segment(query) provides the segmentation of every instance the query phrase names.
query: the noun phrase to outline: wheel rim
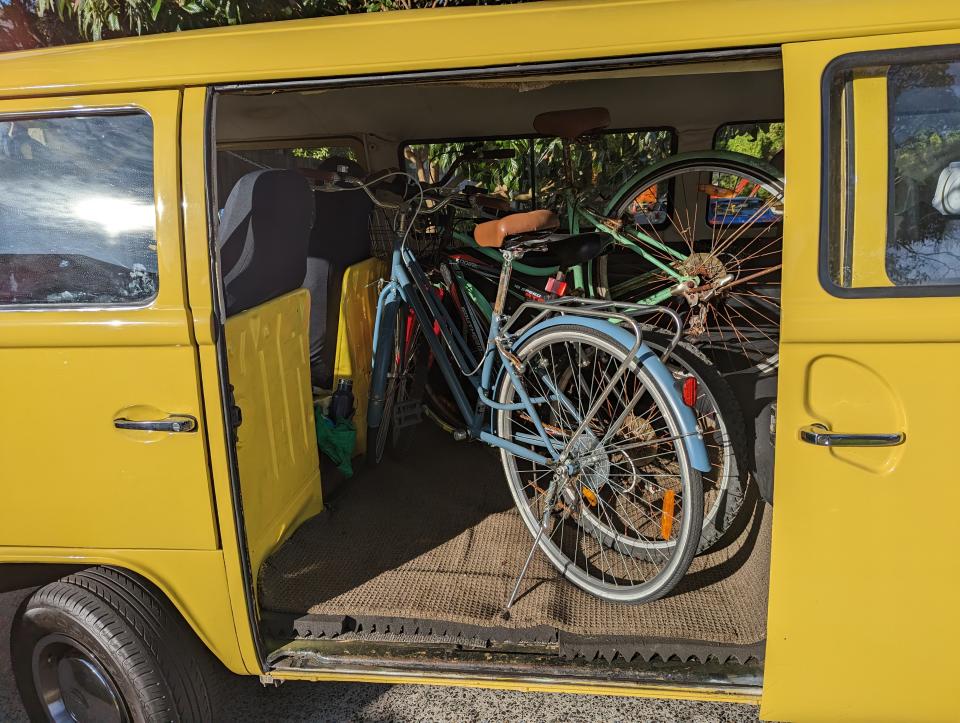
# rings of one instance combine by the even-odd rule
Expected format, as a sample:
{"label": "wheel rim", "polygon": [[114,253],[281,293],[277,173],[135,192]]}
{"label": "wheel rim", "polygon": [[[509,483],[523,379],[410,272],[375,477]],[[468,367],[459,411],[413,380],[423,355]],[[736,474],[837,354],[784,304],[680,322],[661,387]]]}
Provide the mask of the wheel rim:
{"label": "wheel rim", "polygon": [[34,684],[41,704],[50,720],[59,722],[81,722],[92,721],[112,723],[130,721],[130,716],[119,690],[112,678],[99,661],[87,648],[77,641],[60,634],[52,634],[41,639],[35,647],[32,667]]}
{"label": "wheel rim", "polygon": [[[697,551],[703,552],[713,540],[713,535],[707,535],[711,527],[721,531],[725,530],[722,511],[726,511],[727,516],[733,516],[742,504],[742,492],[729,489],[734,462],[734,450],[730,438],[726,420],[713,393],[702,376],[676,351],[666,364],[678,383],[688,376],[694,376],[697,380],[697,398],[692,409],[702,432],[710,463],[710,471],[701,474],[704,493],[703,538]],[[656,342],[645,338],[646,343],[660,355],[664,347]],[[591,512],[587,510],[584,517],[593,518]],[[595,525],[602,526],[601,522],[594,519]],[[634,544],[625,539],[622,544]]]}
{"label": "wheel rim", "polygon": [[[685,255],[682,260],[637,240],[654,257],[685,275],[698,277],[701,282],[663,302],[682,314],[687,338],[694,343],[748,362],[747,366],[763,366],[775,363],[779,338],[780,300],[780,275],[783,229],[783,188],[779,181],[739,163],[693,162],[660,173],[639,183],[611,215],[623,221],[622,234],[633,237],[639,231]],[[676,289],[677,281],[631,252],[617,257],[628,262],[608,265],[608,278],[600,281],[613,298],[637,301],[667,289]],[[610,278],[611,267],[618,267],[617,275]]]}
{"label": "wheel rim", "polygon": [[[644,512],[638,495],[633,499],[627,499],[622,474],[623,463],[607,452],[622,453],[613,443],[600,450],[592,440],[583,444],[583,456],[590,455],[594,461],[585,464],[582,480],[564,494],[563,507],[574,512],[569,518],[553,513],[540,541],[540,547],[568,579],[589,592],[609,600],[631,602],[658,597],[666,593],[677,576],[683,572],[697,544],[702,501],[690,494],[690,472],[682,443],[677,440],[678,430],[672,418],[657,422],[658,446],[661,432],[666,444],[678,458],[677,470],[666,475],[663,461],[649,462],[663,455],[649,449],[638,456],[645,469],[642,484],[662,490],[675,487],[674,499],[675,511],[671,516],[672,533],[669,540],[655,540],[658,519],[650,514],[660,503],[656,502]],[[525,524],[536,535],[544,509],[543,500],[544,468],[501,450],[511,490]],[[522,445],[529,436],[531,426],[513,412],[500,412],[500,435]],[[612,505],[590,480],[608,473],[619,507]],[[542,346],[533,344],[524,351],[523,361],[528,369],[536,368],[534,355],[553,341],[553,335],[546,335]],[[647,396],[638,406],[664,408],[664,402],[655,391],[648,391]],[[501,402],[512,401],[513,385],[505,380],[499,396]],[[640,368],[630,371],[650,389],[649,380]],[[561,344],[577,343],[561,331],[556,337]],[[592,504],[603,510],[603,515],[583,514]],[[544,396],[544,390],[533,385],[527,390],[532,396]],[[585,344],[598,344],[598,340],[585,336],[579,340]],[[607,353],[623,353],[610,345],[602,345]],[[601,524],[598,517],[604,517],[609,524]],[[676,477],[672,483],[665,477]]]}

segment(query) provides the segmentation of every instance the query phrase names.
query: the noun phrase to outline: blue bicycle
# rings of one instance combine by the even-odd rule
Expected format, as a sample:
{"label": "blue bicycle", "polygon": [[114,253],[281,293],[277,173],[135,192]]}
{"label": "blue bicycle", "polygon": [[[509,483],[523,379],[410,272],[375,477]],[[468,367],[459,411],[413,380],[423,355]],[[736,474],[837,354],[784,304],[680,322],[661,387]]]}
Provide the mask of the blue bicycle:
{"label": "blue bicycle", "polygon": [[[443,202],[425,208],[422,191],[393,205],[397,221],[390,273],[378,301],[368,418],[375,459],[387,444],[394,446],[419,418],[418,382],[428,364],[439,367],[464,421],[457,437],[480,440],[499,449],[505,474],[520,515],[535,540],[506,607],[508,611],[537,546],[569,581],[602,599],[628,603],[648,602],[667,594],[685,574],[698,546],[703,514],[702,472],[710,470],[707,454],[694,414],[684,402],[690,390],[682,390],[661,359],[644,343],[639,318],[663,309],[609,301],[568,298],[526,302],[507,316],[504,310],[513,263],[526,253],[549,246],[552,252],[585,263],[602,250],[594,235],[556,235],[557,217],[550,211],[516,214],[476,226],[477,241],[500,252],[504,258],[485,349],[478,352],[463,338],[408,241],[412,222],[419,216],[439,212]],[[676,330],[664,357],[668,356],[683,331],[680,318],[673,314]],[[356,183],[381,205],[376,182]],[[460,379],[476,391],[476,401],[470,402]]]}

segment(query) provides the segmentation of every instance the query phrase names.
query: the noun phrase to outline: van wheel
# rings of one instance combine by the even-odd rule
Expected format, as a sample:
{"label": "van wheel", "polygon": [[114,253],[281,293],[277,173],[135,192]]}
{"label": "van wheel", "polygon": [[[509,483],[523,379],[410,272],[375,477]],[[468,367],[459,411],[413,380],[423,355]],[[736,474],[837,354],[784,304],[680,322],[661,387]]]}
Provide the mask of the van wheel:
{"label": "van wheel", "polygon": [[217,664],[162,593],[141,577],[115,568],[95,567],[73,574],[40,588],[22,603],[12,624],[11,655],[16,682],[30,720],[77,721],[138,721],[147,720],[196,721],[212,719],[213,706],[207,688]]}

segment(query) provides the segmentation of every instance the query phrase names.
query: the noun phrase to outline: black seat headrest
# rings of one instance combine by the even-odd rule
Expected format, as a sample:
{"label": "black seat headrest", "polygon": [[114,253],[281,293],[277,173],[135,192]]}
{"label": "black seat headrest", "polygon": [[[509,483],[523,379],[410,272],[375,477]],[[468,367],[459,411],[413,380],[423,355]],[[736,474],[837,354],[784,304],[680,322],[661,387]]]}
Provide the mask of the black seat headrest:
{"label": "black seat headrest", "polygon": [[313,194],[304,175],[292,170],[259,170],[244,175],[233,188],[225,204],[219,230],[219,250],[227,315],[233,315],[300,287],[304,281],[309,238],[314,218]]}
{"label": "black seat headrest", "polygon": [[[309,256],[327,260],[341,270],[370,256],[369,219],[374,204],[369,196],[361,190],[349,190],[341,192],[316,191],[315,196],[316,219],[309,246]],[[356,178],[363,178],[364,171],[356,162],[344,157],[334,156],[326,159],[317,167],[321,170],[344,172]],[[344,189],[350,186],[341,185]]]}

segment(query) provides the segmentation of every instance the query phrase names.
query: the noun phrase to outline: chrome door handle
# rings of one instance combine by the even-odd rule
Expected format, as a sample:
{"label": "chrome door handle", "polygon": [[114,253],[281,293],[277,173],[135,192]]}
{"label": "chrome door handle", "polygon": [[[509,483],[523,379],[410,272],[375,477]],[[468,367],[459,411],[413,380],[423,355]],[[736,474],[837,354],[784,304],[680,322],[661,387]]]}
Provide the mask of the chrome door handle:
{"label": "chrome door handle", "polygon": [[151,431],[177,433],[186,432],[194,432],[197,428],[197,421],[195,417],[188,415],[171,415],[161,420],[153,420],[139,421],[122,418],[114,418],[114,426],[119,429],[139,431]]}
{"label": "chrome door handle", "polygon": [[905,434],[901,432],[893,433],[877,433],[861,434],[839,433],[832,432],[824,424],[814,423],[801,428],[799,434],[802,441],[816,446],[833,447],[884,447],[901,445],[905,440]]}

